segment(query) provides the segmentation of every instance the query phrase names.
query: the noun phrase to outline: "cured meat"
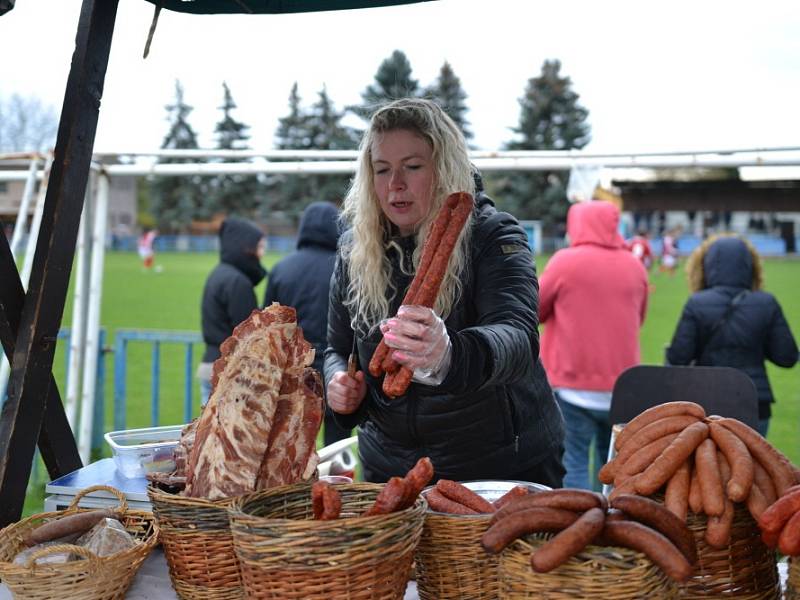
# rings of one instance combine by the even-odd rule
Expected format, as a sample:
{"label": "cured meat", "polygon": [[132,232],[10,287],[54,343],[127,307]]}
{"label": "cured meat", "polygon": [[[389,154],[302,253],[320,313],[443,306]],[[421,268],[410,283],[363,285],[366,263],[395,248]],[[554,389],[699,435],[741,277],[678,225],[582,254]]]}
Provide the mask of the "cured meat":
{"label": "cured meat", "polygon": [[313,361],[313,348],[304,340],[296,322],[295,309],[273,303],[270,307],[253,313],[234,329],[233,334],[220,346],[221,356],[215,363],[211,380],[213,392],[198,422],[195,443],[189,455],[185,495],[213,500],[237,495],[254,490],[267,447],[277,407],[285,369],[290,359],[292,368],[301,370]]}
{"label": "cured meat", "polygon": [[[323,417],[322,383],[318,372],[310,368],[304,368],[294,355],[285,371],[275,416],[269,438],[268,448],[261,465],[255,489],[264,489],[297,482],[302,480],[311,456],[315,451],[316,439]],[[298,374],[296,364],[302,369]],[[311,472],[316,468],[316,461]]]}

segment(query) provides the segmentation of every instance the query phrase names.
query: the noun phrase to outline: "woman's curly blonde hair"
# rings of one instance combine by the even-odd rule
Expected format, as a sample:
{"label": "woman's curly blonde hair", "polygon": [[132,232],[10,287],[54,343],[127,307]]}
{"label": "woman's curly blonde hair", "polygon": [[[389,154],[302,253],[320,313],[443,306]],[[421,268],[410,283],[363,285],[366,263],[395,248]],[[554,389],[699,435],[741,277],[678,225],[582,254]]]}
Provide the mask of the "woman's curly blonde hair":
{"label": "woman's curly blonde hair", "polygon": [[[392,268],[387,251],[398,251],[402,272],[411,273],[419,262],[423,242],[436,215],[449,194],[461,191],[472,191],[474,186],[473,169],[469,161],[467,145],[461,132],[449,116],[434,102],[424,99],[401,99],[390,103],[375,112],[360,144],[360,155],[355,176],[344,202],[342,217],[351,227],[352,237],[341,250],[348,261],[349,284],[344,302],[353,317],[351,325],[364,324],[369,330],[377,327],[381,320],[388,317],[390,301],[387,290],[398,294],[392,283]],[[372,159],[373,146],[383,134],[395,130],[407,130],[421,137],[431,146],[434,169],[434,185],[430,212],[416,233],[417,244],[412,259],[413,265],[404,265],[402,249],[392,239],[392,225],[381,210],[374,186]],[[461,275],[467,263],[471,216],[450,260],[434,310],[444,318],[449,314],[462,291]]]}
{"label": "woman's curly blonde hair", "polygon": [[763,283],[763,270],[761,260],[759,255],[751,243],[745,238],[739,235],[732,233],[720,233],[709,237],[699,246],[693,251],[687,261],[686,270],[690,291],[693,293],[701,290],[707,287],[705,278],[704,259],[710,248],[716,241],[722,238],[737,238],[743,242],[751,255],[753,264],[751,290],[758,290],[762,289]]}

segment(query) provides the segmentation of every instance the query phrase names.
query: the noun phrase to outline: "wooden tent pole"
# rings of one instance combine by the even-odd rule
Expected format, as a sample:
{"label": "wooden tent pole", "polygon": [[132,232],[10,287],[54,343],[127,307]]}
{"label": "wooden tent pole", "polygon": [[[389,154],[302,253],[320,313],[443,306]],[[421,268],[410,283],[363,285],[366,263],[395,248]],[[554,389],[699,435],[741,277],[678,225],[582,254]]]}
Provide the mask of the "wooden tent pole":
{"label": "wooden tent pole", "polygon": [[[82,466],[76,442],[65,414],[56,383],[51,373],[44,409],[45,412],[39,435],[39,447],[49,474],[53,478],[72,471]],[[9,246],[4,235],[0,237],[0,280],[5,283],[0,288],[0,340],[10,363],[13,356],[20,318],[25,298],[24,290]]]}
{"label": "wooden tent pole", "polygon": [[[102,94],[119,0],[83,0],[76,38],[76,43],[67,84],[31,278],[20,315],[7,398],[0,416],[0,516],[0,528],[18,520],[21,515],[35,447],[45,420],[45,406],[55,409],[55,402],[46,402],[52,382],[52,366],[56,338],[62,318],[89,171]],[[42,438],[45,456],[54,454],[53,437],[48,434]],[[1,321],[10,332],[12,320],[10,314],[3,314]],[[59,401],[58,408],[63,419],[63,408]]]}

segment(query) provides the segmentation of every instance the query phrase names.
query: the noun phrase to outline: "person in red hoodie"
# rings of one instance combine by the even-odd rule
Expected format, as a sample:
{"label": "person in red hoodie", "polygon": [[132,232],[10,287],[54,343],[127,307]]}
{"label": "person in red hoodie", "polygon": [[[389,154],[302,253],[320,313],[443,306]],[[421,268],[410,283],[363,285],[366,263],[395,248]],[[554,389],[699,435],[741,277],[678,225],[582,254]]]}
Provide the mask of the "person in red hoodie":
{"label": "person in red hoodie", "polygon": [[[609,413],[612,389],[616,379],[624,370],[640,362],[639,331],[647,313],[648,279],[644,266],[627,248],[618,230],[620,212],[614,204],[606,201],[591,201],[572,204],[567,215],[567,230],[570,246],[555,253],[546,266],[540,278],[540,321],[544,326],[541,342],[541,357],[563,414],[566,427],[564,465],[566,469],[564,486],[589,489],[599,486],[597,471],[607,458],[611,429]],[[589,477],[589,453],[593,440],[596,451],[593,477]]]}

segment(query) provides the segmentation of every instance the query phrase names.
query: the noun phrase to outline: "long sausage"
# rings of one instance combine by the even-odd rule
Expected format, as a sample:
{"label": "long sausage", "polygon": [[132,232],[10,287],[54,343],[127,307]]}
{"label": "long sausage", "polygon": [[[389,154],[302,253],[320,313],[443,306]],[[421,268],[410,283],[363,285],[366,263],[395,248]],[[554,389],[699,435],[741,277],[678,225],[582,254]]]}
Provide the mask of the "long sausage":
{"label": "long sausage", "polygon": [[407,494],[405,480],[399,477],[391,477],[378,494],[374,503],[362,516],[371,516],[391,513],[398,510]]}
{"label": "long sausage", "polygon": [[[404,297],[402,304],[415,304],[414,299],[417,294],[421,284],[427,274],[434,255],[438,248],[447,225],[452,216],[452,210],[458,205],[459,194],[450,194],[438,213],[428,232],[417,269],[414,277]],[[383,338],[374,354],[369,366],[370,373],[375,377],[379,377],[382,371],[389,372],[395,372],[399,366],[391,357],[390,349]]]}
{"label": "long sausage", "polygon": [[706,415],[705,411],[700,405],[690,402],[680,402],[676,401],[662,404],[649,408],[638,415],[627,424],[616,438],[615,443],[615,448],[618,452],[627,440],[640,430],[651,423],[666,417],[681,415],[691,415],[699,419],[703,419]]}
{"label": "long sausage", "polygon": [[713,421],[709,425],[710,436],[725,456],[727,461],[731,468],[731,477],[726,488],[728,497],[735,502],[744,502],[749,495],[754,479],[754,461],[743,441],[735,434],[718,423]]}
{"label": "long sausage", "polygon": [[754,459],[761,463],[772,479],[778,496],[782,495],[786,489],[794,485],[795,475],[787,458],[770,444],[767,440],[756,431],[740,421],[730,418],[725,418],[715,421],[724,426],[735,434],[744,442]]}
{"label": "long sausage", "polygon": [[698,558],[695,540],[693,535],[683,520],[679,518],[656,501],[650,499],[632,495],[623,495],[614,499],[611,503],[612,507],[622,511],[629,517],[641,522],[655,529],[667,537],[681,552],[691,564],[696,563]]}
{"label": "long sausage", "polygon": [[581,513],[594,508],[605,509],[605,498],[600,494],[580,489],[563,488],[565,489],[550,490],[532,493],[511,502],[499,510],[491,519],[491,523],[495,522],[517,512],[536,507],[543,507],[567,510]]}
{"label": "long sausage", "polygon": [[758,486],[769,506],[772,504],[778,499],[772,479],[764,468],[757,460],[754,460],[754,485]]}
{"label": "long sausage", "polygon": [[444,479],[440,479],[435,486],[438,491],[447,498],[453,501],[464,505],[474,510],[479,513],[494,513],[496,509],[492,504],[472,490],[457,482]]}
{"label": "long sausage", "polygon": [[556,532],[568,527],[578,519],[579,515],[572,511],[541,507],[536,507],[515,513],[503,519],[496,522],[488,528],[481,538],[481,544],[485,550],[491,554],[498,554],[513,541],[524,535],[537,532]]}
{"label": "long sausage", "polygon": [[703,512],[709,516],[721,516],[725,508],[725,500],[723,487],[720,474],[720,468],[717,455],[717,450],[713,440],[707,438],[698,447],[695,456],[695,462],[698,473],[698,479],[701,491],[703,503]]}
{"label": "long sausage", "polygon": [[638,478],[636,484],[636,491],[643,495],[649,496],[661,488],[681,465],[691,456],[694,451],[708,435],[708,426],[701,422],[695,422],[684,429],[670,445]]}
{"label": "long sausage", "polygon": [[692,424],[699,422],[698,418],[692,415],[679,415],[662,418],[647,425],[631,436],[620,449],[616,459],[621,464],[627,461],[628,459],[650,443],[669,434],[679,434]]}
{"label": "long sausage", "polygon": [[[731,532],[735,508],[734,504],[730,498],[723,496],[723,513],[717,516],[708,516],[705,534],[705,541],[711,548],[720,549],[727,547],[730,543],[731,537]],[[731,476],[731,470],[723,454],[719,451],[717,459],[719,470],[721,486],[724,490],[726,488]]]}
{"label": "long sausage", "polygon": [[111,509],[101,509],[89,511],[83,511],[61,517],[47,522],[30,531],[23,539],[23,543],[30,546],[59,539],[73,534],[86,532],[103,519],[109,517],[118,518],[120,513]]}
{"label": "long sausage", "polygon": [[690,460],[686,460],[679,468],[668,481],[665,493],[665,507],[679,518],[682,522],[686,521],[688,511],[689,491],[691,475]]}
{"label": "long sausage", "polygon": [[789,519],[800,510],[800,490],[797,490],[781,497],[764,512],[758,522],[760,528],[764,531],[775,533],[781,530]]}
{"label": "long sausage", "polygon": [[422,457],[417,462],[408,472],[404,478],[405,486],[405,495],[398,509],[403,510],[412,506],[421,492],[434,476],[434,469],[431,460],[427,457]]}
{"label": "long sausage", "polygon": [[498,510],[502,508],[506,505],[520,498],[528,495],[529,491],[526,487],[520,486],[516,486],[514,487],[492,503],[495,509]]}
{"label": "long sausage", "polygon": [[615,485],[622,482],[631,475],[641,473],[667,448],[678,435],[677,433],[673,433],[658,439],[646,445],[618,466],[617,471],[617,477],[614,481]]}
{"label": "long sausage", "polygon": [[785,556],[800,556],[800,512],[796,512],[788,521],[783,528],[778,539],[778,548]]}
{"label": "long sausage", "polygon": [[533,552],[531,558],[531,563],[533,570],[539,573],[546,573],[556,568],[584,549],[603,529],[605,518],[605,512],[599,508],[594,508],[585,512],[571,525],[564,529]]}
{"label": "long sausage", "polygon": [[[692,470],[689,491],[689,507],[692,513],[699,514],[703,512],[702,495],[700,487],[696,464]],[[691,461],[694,465],[694,460]]]}
{"label": "long sausage", "polygon": [[610,544],[629,548],[643,553],[654,563],[662,569],[668,577],[679,582],[685,582],[692,575],[692,567],[681,551],[668,539],[662,534],[647,526],[640,523],[629,521],[607,521],[602,532],[603,540]]}
{"label": "long sausage", "polygon": [[452,514],[469,515],[476,515],[481,514],[476,511],[464,505],[449,499],[439,492],[437,488],[433,488],[424,495],[431,509],[437,512]]}

